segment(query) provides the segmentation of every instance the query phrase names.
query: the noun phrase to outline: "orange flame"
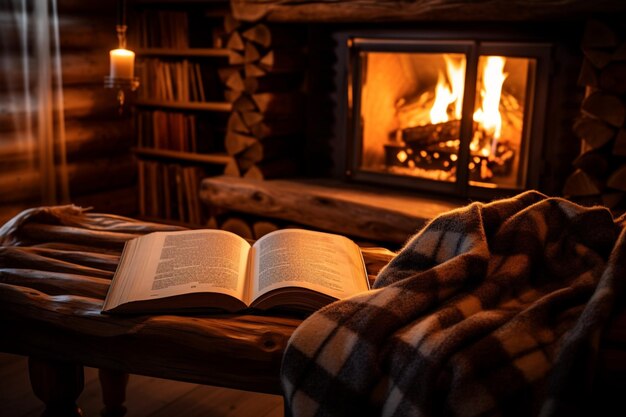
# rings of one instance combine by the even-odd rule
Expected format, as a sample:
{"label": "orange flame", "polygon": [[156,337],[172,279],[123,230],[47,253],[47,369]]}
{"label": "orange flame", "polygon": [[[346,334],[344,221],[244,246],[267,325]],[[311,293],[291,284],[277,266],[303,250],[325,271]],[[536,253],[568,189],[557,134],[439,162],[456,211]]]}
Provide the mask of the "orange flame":
{"label": "orange flame", "polygon": [[433,124],[446,122],[451,119],[448,113],[452,113],[457,120],[461,118],[462,110],[462,103],[464,91],[465,79],[465,61],[464,57],[454,59],[451,55],[445,54],[443,55],[446,65],[446,75],[444,76],[443,72],[439,71],[435,94],[435,100],[430,111],[430,119]]}
{"label": "orange flame", "polygon": [[[488,56],[482,76],[482,87],[480,93],[482,100],[481,107],[476,110],[473,116],[473,120],[478,123],[481,129],[485,132],[492,138],[491,149],[491,153],[494,153],[497,142],[501,135],[502,123],[502,118],[499,109],[500,101],[502,90],[502,86],[508,74],[504,73],[503,69],[506,61],[504,57],[494,56]],[[483,148],[480,153],[485,153],[489,154],[489,149]],[[478,148],[478,144],[472,142],[471,148]]]}

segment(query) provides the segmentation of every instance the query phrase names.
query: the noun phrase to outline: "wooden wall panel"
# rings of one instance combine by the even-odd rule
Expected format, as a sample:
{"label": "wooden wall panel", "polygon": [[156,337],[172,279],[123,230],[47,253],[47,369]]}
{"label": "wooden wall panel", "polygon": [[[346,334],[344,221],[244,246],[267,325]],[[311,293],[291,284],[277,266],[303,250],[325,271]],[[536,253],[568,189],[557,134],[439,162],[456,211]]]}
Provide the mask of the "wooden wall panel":
{"label": "wooden wall panel", "polygon": [[[130,148],[134,142],[134,135],[129,106],[120,114],[116,97],[117,91],[103,88],[103,80],[109,71],[109,50],[117,47],[116,28],[116,4],[109,2],[89,2],[70,0],[59,0],[59,21],[67,149],[71,202],[86,206],[93,206],[95,211],[108,211],[128,215],[136,214],[136,164],[130,153]],[[7,205],[28,207],[42,204],[39,198],[39,174],[30,168],[26,162],[32,147],[18,145],[9,140],[0,142],[0,196],[0,210]],[[15,99],[6,88],[7,77],[14,82],[23,82],[23,75],[0,73],[0,131],[7,138],[21,134],[14,122],[14,109],[10,103]],[[0,12],[0,22],[11,24],[12,16],[4,7]],[[36,65],[27,77],[36,77]]]}

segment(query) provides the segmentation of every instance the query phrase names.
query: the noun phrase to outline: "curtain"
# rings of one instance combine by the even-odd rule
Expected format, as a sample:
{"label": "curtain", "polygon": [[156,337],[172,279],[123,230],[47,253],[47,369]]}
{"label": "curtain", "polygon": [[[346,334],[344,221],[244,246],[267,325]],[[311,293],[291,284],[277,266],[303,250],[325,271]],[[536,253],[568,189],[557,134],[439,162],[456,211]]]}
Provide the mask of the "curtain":
{"label": "curtain", "polygon": [[[11,170],[18,176],[16,183],[24,187],[33,187],[35,195],[39,196],[42,204],[54,204],[69,202],[69,191],[66,152],[59,27],[57,0],[0,0],[0,50],[1,58],[0,91],[3,97],[0,103],[0,146],[4,173]],[[29,195],[23,191],[19,195]]]}

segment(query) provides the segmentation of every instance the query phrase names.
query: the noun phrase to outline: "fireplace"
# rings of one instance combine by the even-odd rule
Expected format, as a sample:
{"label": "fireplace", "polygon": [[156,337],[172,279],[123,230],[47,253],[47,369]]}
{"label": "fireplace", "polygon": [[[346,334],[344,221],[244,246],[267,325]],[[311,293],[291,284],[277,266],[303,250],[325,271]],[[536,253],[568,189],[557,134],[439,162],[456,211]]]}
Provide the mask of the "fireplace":
{"label": "fireplace", "polygon": [[547,41],[526,39],[515,34],[508,38],[490,31],[489,38],[478,32],[395,31],[359,32],[340,32],[337,37],[339,63],[346,66],[338,72],[346,76],[339,84],[344,92],[344,106],[338,117],[343,121],[345,153],[345,174],[350,180],[379,184],[397,186],[464,197],[489,198],[515,193],[525,189],[538,188],[544,142],[546,112],[554,45]]}

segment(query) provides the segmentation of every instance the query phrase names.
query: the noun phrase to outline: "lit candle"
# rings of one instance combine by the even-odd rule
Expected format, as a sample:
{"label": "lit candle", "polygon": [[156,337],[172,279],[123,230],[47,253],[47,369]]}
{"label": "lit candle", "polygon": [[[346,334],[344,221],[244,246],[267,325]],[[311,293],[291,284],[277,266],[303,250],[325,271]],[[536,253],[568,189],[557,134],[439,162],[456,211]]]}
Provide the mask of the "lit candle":
{"label": "lit candle", "polygon": [[131,79],[134,75],[134,61],[135,53],[129,50],[123,49],[110,50],[110,78],[122,78]]}

